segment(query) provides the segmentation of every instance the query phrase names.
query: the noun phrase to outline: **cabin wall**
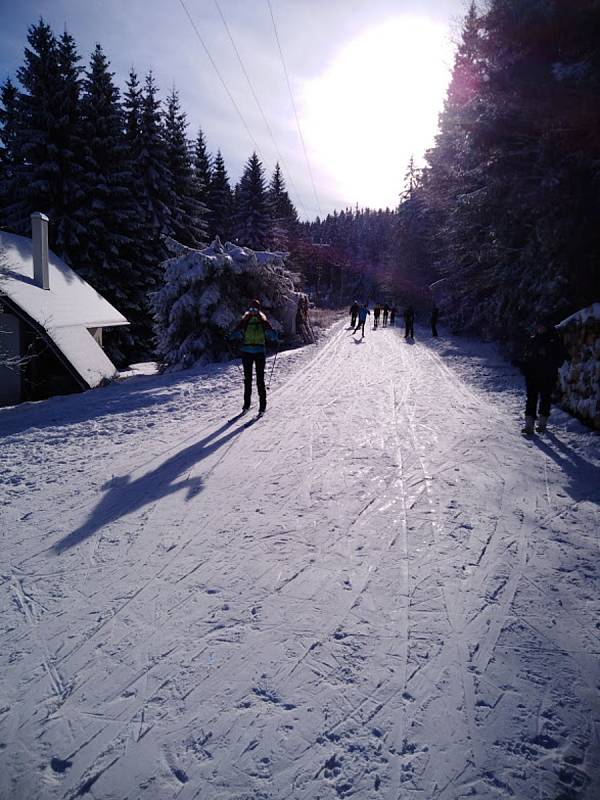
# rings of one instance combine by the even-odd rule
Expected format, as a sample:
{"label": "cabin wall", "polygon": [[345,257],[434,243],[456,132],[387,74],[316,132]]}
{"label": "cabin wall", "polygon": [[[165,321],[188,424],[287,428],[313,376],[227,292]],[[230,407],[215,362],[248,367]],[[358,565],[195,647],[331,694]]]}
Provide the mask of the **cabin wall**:
{"label": "cabin wall", "polygon": [[15,363],[11,366],[3,366],[7,361],[20,359],[23,347],[21,325],[19,318],[0,309],[0,405],[12,405],[20,402],[22,393],[22,378],[21,369]]}

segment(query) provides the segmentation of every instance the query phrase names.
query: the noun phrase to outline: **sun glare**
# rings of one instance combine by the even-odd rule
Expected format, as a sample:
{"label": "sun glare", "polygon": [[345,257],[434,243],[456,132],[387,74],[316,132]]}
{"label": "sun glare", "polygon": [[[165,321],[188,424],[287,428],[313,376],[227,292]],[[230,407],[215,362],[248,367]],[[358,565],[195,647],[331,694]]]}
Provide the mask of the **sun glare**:
{"label": "sun glare", "polygon": [[449,79],[453,56],[453,48],[445,26],[425,18],[402,16],[370,29],[345,47],[323,75],[305,86],[303,109],[305,137],[322,182],[329,181],[337,194],[345,198],[348,205],[358,202],[362,206],[396,206],[410,155],[419,163],[424,152],[433,142]]}

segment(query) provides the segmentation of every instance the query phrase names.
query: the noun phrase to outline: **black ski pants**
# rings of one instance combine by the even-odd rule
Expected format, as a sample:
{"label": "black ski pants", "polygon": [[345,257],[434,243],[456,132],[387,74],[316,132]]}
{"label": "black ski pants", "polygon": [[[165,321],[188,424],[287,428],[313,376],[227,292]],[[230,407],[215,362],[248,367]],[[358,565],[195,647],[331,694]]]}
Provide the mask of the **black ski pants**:
{"label": "black ski pants", "polygon": [[362,330],[362,336],[364,337],[365,320],[361,321],[359,319],[359,321],[356,327],[353,332],[354,333],[355,333],[360,330]]}
{"label": "black ski pants", "polygon": [[266,409],[266,402],[265,371],[266,355],[263,353],[248,353],[242,352],[242,361],[244,376],[244,407],[249,408],[251,400],[252,388],[253,366],[256,365],[256,381],[259,398],[259,409],[262,410]]}
{"label": "black ski pants", "polygon": [[538,415],[548,417],[550,413],[552,395],[556,381],[556,376],[553,375],[549,376],[526,376],[526,390],[527,394],[526,403],[526,416],[530,416],[535,419]]}
{"label": "black ski pants", "polygon": [[405,320],[405,338],[414,338],[414,324],[413,320],[407,320],[409,319]]}

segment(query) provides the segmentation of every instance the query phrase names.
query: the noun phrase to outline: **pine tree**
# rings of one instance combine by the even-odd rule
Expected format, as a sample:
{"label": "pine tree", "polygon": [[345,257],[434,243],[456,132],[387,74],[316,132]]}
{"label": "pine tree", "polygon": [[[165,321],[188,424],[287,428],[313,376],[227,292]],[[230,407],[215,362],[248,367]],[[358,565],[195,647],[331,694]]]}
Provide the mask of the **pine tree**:
{"label": "pine tree", "polygon": [[160,101],[157,96],[158,90],[151,71],[146,78],[141,103],[139,149],[136,155],[136,166],[142,181],[143,190],[142,201],[145,213],[146,233],[150,242],[160,248],[160,236],[172,234],[172,209],[174,205],[172,182],[172,176],[168,168],[167,149]]}
{"label": "pine tree", "polygon": [[273,247],[277,250],[289,250],[293,245],[297,237],[298,215],[286,189],[284,179],[279,164],[277,162],[268,189],[268,201],[272,222],[271,239]]}
{"label": "pine tree", "polygon": [[17,189],[16,182],[17,146],[19,125],[18,114],[18,90],[9,78],[0,89],[0,227],[6,227],[6,212],[15,202]]}
{"label": "pine tree", "polygon": [[211,212],[209,194],[209,187],[212,177],[212,168],[210,156],[208,152],[203,132],[200,128],[194,144],[193,153],[193,164],[195,195],[196,200],[205,207],[205,220],[207,228],[206,236],[210,239],[211,223]]}
{"label": "pine tree", "polygon": [[132,176],[129,170],[127,145],[124,134],[124,114],[119,102],[119,91],[114,84],[109,63],[100,45],[95,46],[85,80],[82,101],[82,127],[85,139],[83,166],[84,172],[84,195],[81,206],[81,222],[86,228],[86,244],[77,263],[77,268],[92,285],[128,318],[132,328],[117,331],[112,338],[112,354],[118,362],[123,360],[124,353],[134,354],[138,345],[135,340],[143,305],[140,301],[144,283],[140,265],[132,258],[138,243],[143,237],[143,229],[139,221],[134,197],[131,193]]}
{"label": "pine tree", "polygon": [[[16,73],[23,90],[18,96],[17,116],[20,121],[15,139],[16,185],[15,203],[5,209],[4,216],[8,227],[15,232],[25,236],[30,234],[30,215],[34,209],[49,214],[54,223],[57,196],[59,192],[59,165],[56,157],[57,145],[55,113],[60,83],[57,42],[49,26],[42,21],[29,28],[27,40],[29,46],[25,50],[25,64]],[[50,243],[54,244],[56,228],[53,224],[50,228]]]}
{"label": "pine tree", "polygon": [[60,79],[57,111],[57,125],[58,155],[60,174],[60,190],[57,200],[59,209],[58,218],[53,221],[58,249],[76,266],[82,247],[86,246],[87,233],[85,225],[79,222],[79,210],[83,195],[83,171],[82,167],[84,144],[84,139],[81,124],[81,96],[83,67],[79,65],[80,59],[74,38],[65,30],[58,41],[58,62]]}
{"label": "pine tree", "polygon": [[171,176],[174,205],[171,210],[171,220],[172,236],[178,241],[189,246],[195,247],[206,237],[206,208],[198,199],[198,187],[192,164],[191,150],[186,134],[187,123],[186,116],[181,110],[177,92],[174,88],[168,98],[164,119],[167,165]]}
{"label": "pine tree", "polygon": [[232,224],[233,198],[228,176],[222,155],[219,149],[216,155],[208,188],[208,203],[211,215],[210,220],[210,236],[211,240],[218,235],[223,243],[233,238]]}
{"label": "pine tree", "polygon": [[139,145],[138,141],[141,133],[141,120],[142,92],[137,75],[133,67],[130,71],[126,86],[123,105],[125,116],[125,135],[128,146],[132,152],[137,152]]}
{"label": "pine tree", "polygon": [[268,249],[270,242],[271,221],[267,193],[262,165],[256,153],[253,153],[247,163],[239,184],[239,192],[236,198],[235,225],[237,243],[255,250]]}
{"label": "pine tree", "polygon": [[126,173],[132,175],[130,189],[142,235],[135,243],[133,251],[127,253],[127,257],[136,267],[141,282],[136,297],[139,307],[136,326],[132,332],[136,341],[145,346],[144,357],[152,354],[152,314],[150,306],[150,293],[162,285],[162,269],[160,264],[166,253],[162,237],[172,233],[171,220],[171,210],[174,206],[174,196],[172,188],[172,177],[167,166],[167,156],[161,110],[155,82],[151,72],[146,78],[143,91],[139,87],[137,75],[131,70],[124,97],[125,125],[125,139],[127,146],[127,156]]}

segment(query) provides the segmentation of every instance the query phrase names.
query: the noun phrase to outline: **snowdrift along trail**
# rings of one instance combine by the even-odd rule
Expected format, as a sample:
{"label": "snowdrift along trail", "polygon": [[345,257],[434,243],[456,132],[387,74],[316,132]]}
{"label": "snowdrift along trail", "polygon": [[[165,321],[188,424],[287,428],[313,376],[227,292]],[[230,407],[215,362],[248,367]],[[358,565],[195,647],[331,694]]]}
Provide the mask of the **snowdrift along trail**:
{"label": "snowdrift along trail", "polygon": [[0,795],[4,798],[248,798],[365,798],[594,798],[600,790],[598,501],[600,494],[598,438],[558,411],[554,430],[530,444],[520,437],[513,374],[497,360],[489,369],[474,343],[469,359],[447,342],[408,344],[397,329],[369,330],[363,342],[338,325],[315,356],[282,358],[279,388],[270,393],[268,415],[250,427],[230,418],[242,402],[235,365],[196,374],[138,379],[96,393],[0,412],[0,428],[4,425],[0,665]]}

